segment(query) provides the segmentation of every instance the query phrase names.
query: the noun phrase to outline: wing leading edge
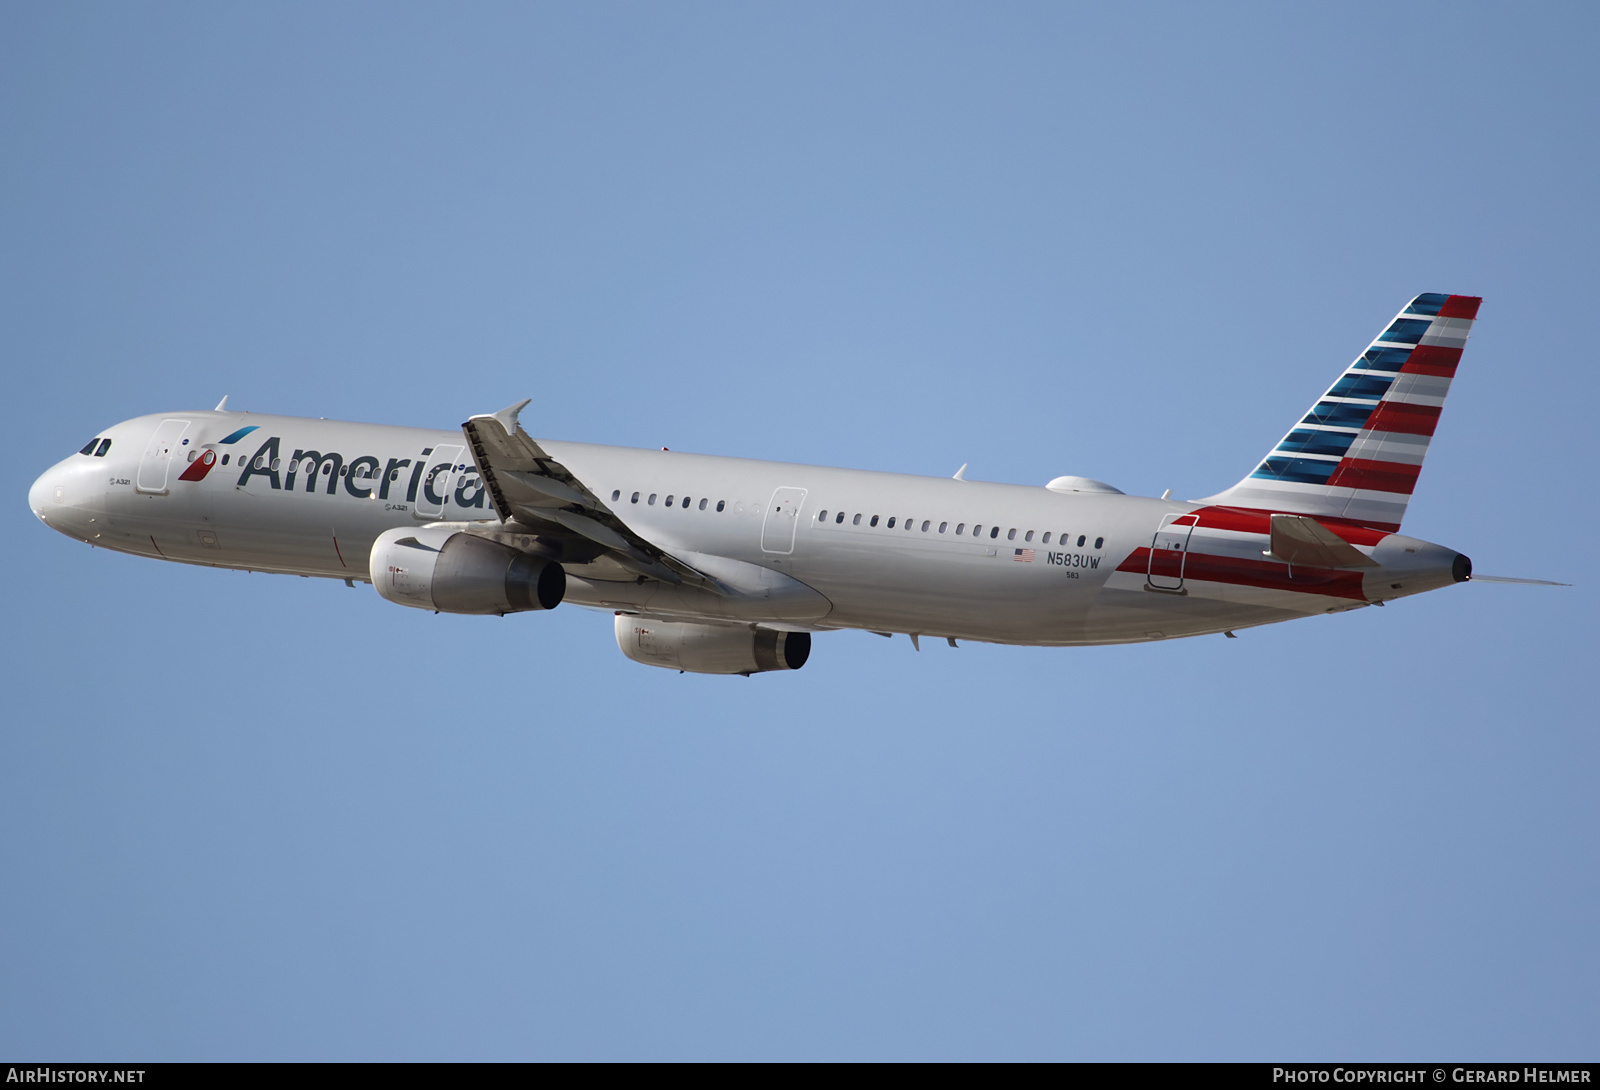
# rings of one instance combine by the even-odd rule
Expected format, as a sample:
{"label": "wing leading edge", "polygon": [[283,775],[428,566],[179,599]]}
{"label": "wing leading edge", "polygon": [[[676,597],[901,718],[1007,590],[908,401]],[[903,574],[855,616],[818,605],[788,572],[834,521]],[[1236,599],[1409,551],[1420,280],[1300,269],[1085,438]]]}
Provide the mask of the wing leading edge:
{"label": "wing leading edge", "polygon": [[602,548],[616,562],[639,575],[673,585],[690,584],[724,596],[732,593],[721,581],[651,543],[630,528],[570,470],[554,458],[521,428],[517,418],[531,398],[495,413],[473,416],[461,426],[497,514],[503,522],[523,524],[533,531],[547,533],[553,528],[577,535]]}

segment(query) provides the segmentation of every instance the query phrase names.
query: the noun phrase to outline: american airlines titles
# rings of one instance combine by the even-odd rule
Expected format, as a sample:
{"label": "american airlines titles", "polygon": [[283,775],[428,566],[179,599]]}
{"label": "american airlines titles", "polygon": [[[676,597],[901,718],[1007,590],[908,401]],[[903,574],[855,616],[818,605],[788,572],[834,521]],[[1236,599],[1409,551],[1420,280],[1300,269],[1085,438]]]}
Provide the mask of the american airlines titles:
{"label": "american airlines titles", "polygon": [[[346,462],[342,453],[296,449],[286,466],[281,465],[280,436],[269,437],[244,466],[236,484],[245,488],[256,475],[265,478],[274,490],[293,491],[303,474],[305,493],[315,493],[321,475],[326,477],[325,494],[335,496],[341,480],[346,493],[357,499],[371,499],[376,488],[376,498],[388,502],[392,508],[401,509],[416,502],[419,492],[432,504],[443,505],[447,499],[435,491],[436,482],[447,481],[457,465],[452,461],[429,466],[427,458],[435,448],[425,446],[416,458],[389,458],[386,465],[377,456],[363,455]],[[485,489],[482,479],[471,464],[463,464],[461,477],[454,488],[453,503],[462,508],[485,508]],[[403,503],[397,493],[403,476],[406,485]]]}

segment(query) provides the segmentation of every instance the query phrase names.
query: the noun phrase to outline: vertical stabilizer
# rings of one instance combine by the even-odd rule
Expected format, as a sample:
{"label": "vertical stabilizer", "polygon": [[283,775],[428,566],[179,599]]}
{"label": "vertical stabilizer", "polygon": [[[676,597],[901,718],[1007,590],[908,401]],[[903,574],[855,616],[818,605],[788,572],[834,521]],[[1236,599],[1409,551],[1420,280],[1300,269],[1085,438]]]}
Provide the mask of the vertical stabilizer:
{"label": "vertical stabilizer", "polygon": [[1426,294],[1416,296],[1245,480],[1202,503],[1340,519],[1390,531],[1398,531],[1481,299],[1469,296]]}

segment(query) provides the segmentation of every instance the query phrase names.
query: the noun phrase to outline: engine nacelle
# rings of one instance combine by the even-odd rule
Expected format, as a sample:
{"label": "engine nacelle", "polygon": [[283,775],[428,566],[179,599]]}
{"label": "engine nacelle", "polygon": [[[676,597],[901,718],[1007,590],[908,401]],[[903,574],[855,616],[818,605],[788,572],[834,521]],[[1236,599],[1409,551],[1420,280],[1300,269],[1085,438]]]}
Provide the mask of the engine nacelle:
{"label": "engine nacelle", "polygon": [[615,619],[615,634],[620,649],[631,660],[652,666],[706,674],[742,674],[802,668],[809,656],[812,636],[805,632],[786,632],[743,626],[664,621],[632,614],[618,613]]}
{"label": "engine nacelle", "polygon": [[566,588],[566,574],[558,563],[521,552],[509,546],[444,527],[390,529],[376,538],[368,564],[372,583],[382,597],[398,604],[439,612],[470,614],[496,614],[553,608],[562,601]]}

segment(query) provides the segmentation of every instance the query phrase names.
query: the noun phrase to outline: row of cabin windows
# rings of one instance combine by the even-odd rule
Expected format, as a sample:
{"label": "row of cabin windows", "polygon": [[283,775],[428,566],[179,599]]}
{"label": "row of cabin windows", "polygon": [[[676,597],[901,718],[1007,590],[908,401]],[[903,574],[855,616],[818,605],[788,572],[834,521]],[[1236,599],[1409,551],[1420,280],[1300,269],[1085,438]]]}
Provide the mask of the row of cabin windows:
{"label": "row of cabin windows", "polygon": [[[692,497],[667,494],[661,505],[668,507],[681,506],[684,510],[696,505],[700,511],[708,510],[709,498],[700,498],[697,505]],[[1070,533],[1062,532],[1057,535],[1058,545],[1068,547],[1073,539]],[[976,523],[971,526],[971,537],[982,537],[985,526]],[[995,525],[987,527],[989,539],[998,539],[1001,527]],[[886,529],[894,529],[900,520],[897,516],[889,516],[884,524]],[[646,505],[656,505],[661,495],[652,493],[643,499]],[[818,524],[828,523],[830,511],[823,509],[817,516]],[[902,525],[908,531],[916,530],[916,519],[906,518]],[[840,511],[833,513],[834,524],[843,524],[847,513]],[[1036,530],[1022,531],[1024,542],[1034,542]],[[628,500],[632,504],[640,504],[643,493],[634,491]],[[1018,529],[1010,528],[1005,536],[1008,541],[1017,541]],[[1040,538],[1041,544],[1050,544],[1054,532],[1046,531]],[[967,532],[967,523],[956,523],[955,534],[962,535]],[[880,523],[880,515],[871,515],[867,525],[876,528]],[[943,534],[948,532],[950,524],[946,521],[938,523],[937,532]],[[1076,541],[1077,547],[1086,547],[1087,535],[1078,534]],[[929,532],[933,525],[931,520],[922,520],[921,532]],[[852,525],[860,526],[865,515],[858,513],[852,517]],[[612,503],[621,500],[622,491],[616,488],[611,495]],[[726,500],[718,500],[714,508],[718,513],[725,510]],[[1103,549],[1104,537],[1097,537],[1092,548]]]}
{"label": "row of cabin windows", "polygon": [[[680,506],[686,509],[690,508],[694,503],[692,497],[685,495],[680,498],[673,494],[668,494],[665,498],[662,505],[666,507]],[[659,494],[651,493],[645,501],[647,505],[657,505]],[[699,498],[697,508],[702,511],[707,510],[709,502],[708,498]],[[714,510],[722,513],[726,507],[726,500],[720,500],[716,502]],[[637,505],[640,501],[642,493],[636,491],[631,494],[630,502]],[[611,498],[612,502],[617,502],[622,494],[620,489],[613,491]]]}
{"label": "row of cabin windows", "polygon": [[79,452],[80,454],[98,457],[104,457],[112,446],[112,439],[97,437],[88,442]]}
{"label": "row of cabin windows", "polygon": [[[1062,532],[1058,535],[1058,544],[1063,547],[1070,546],[1073,536],[1067,532]],[[984,536],[985,525],[974,523],[969,530],[972,537]],[[987,526],[987,536],[991,539],[998,539],[1001,529],[998,525]],[[845,511],[833,512],[834,525],[843,525],[847,516]],[[825,509],[818,512],[817,521],[820,525],[828,524],[830,512]],[[903,528],[908,531],[916,530],[916,519],[908,518],[903,521]],[[884,524],[886,529],[895,529],[897,522],[897,516],[889,516]],[[1022,541],[1031,543],[1035,537],[1035,530],[1023,531]],[[967,524],[960,522],[955,525],[955,535],[967,534]],[[864,514],[858,513],[851,516],[851,525],[861,526]],[[1015,541],[1020,531],[1016,528],[1007,530],[1006,540]],[[943,534],[948,532],[950,523],[942,521],[937,524],[937,532]],[[920,525],[920,532],[927,533],[933,525],[931,520],[923,520]],[[880,523],[880,515],[871,515],[867,525],[876,528]],[[1041,544],[1050,544],[1053,532],[1047,531],[1040,537]],[[1077,547],[1086,547],[1087,535],[1079,534],[1076,539]],[[1093,546],[1096,550],[1103,548],[1104,537],[1096,537]]]}

